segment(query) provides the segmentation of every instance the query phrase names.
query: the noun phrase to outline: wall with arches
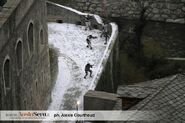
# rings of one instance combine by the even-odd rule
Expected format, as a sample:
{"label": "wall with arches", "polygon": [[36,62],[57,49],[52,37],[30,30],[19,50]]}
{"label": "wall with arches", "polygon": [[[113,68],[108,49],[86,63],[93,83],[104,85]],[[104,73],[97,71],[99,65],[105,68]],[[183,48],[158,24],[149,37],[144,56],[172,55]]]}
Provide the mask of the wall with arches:
{"label": "wall with arches", "polygon": [[[50,70],[49,56],[48,39],[47,29],[46,14],[46,4],[44,0],[22,0],[18,1],[9,1],[3,6],[7,6],[0,11],[0,18],[2,18],[0,21],[0,103],[0,110],[5,110],[20,109],[25,110],[27,109],[32,110],[47,109],[47,105],[49,104],[51,91]],[[11,11],[5,11],[8,6]]]}

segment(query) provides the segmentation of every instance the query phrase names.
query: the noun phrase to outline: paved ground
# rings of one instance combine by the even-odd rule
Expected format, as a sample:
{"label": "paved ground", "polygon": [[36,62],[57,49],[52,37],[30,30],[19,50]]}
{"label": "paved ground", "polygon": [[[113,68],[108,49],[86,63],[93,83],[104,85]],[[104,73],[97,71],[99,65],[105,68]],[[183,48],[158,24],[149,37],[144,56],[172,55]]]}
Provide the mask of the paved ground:
{"label": "paved ground", "polygon": [[[100,38],[100,33],[102,33],[98,30],[84,31],[84,27],[71,24],[48,23],[49,37],[49,44],[54,46],[58,50],[60,55],[58,59],[58,63],[59,69],[57,80],[54,88],[52,92],[52,102],[50,105],[49,110],[60,110],[58,109],[69,110],[76,109],[76,103],[79,99],[82,103],[83,102],[82,98],[84,94],[88,91],[93,79],[97,75],[93,74],[93,78],[87,77],[87,79],[82,78],[85,76],[84,69],[86,63],[90,62],[90,63],[94,64],[93,69],[93,73],[97,73],[98,67],[103,56],[104,52],[106,48],[106,45],[104,45],[104,38]],[[93,39],[92,41],[92,45],[93,49],[91,50],[86,47],[86,37],[91,34],[91,35],[99,37],[97,39]],[[81,104],[80,108],[84,107]]]}

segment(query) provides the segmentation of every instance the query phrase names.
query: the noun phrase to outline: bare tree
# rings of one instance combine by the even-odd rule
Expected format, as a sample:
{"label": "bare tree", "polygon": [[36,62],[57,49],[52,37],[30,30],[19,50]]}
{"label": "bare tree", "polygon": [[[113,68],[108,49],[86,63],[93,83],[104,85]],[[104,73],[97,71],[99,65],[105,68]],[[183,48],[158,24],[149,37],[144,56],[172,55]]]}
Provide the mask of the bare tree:
{"label": "bare tree", "polygon": [[138,10],[140,11],[138,20],[135,26],[134,30],[135,34],[136,52],[140,53],[139,54],[141,53],[142,45],[141,39],[143,32],[143,30],[146,24],[146,20],[150,11],[149,4],[150,6],[150,1],[137,0],[137,2]]}

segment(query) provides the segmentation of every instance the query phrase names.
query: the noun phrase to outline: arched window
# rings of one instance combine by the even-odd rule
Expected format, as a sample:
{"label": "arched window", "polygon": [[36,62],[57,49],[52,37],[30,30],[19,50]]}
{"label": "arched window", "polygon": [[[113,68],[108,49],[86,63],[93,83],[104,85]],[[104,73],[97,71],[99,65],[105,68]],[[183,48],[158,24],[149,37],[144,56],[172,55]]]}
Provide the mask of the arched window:
{"label": "arched window", "polygon": [[22,110],[26,110],[27,108],[27,100],[24,100],[24,109]]}
{"label": "arched window", "polygon": [[36,91],[38,88],[38,81],[36,81],[35,85],[36,83]]}
{"label": "arched window", "polygon": [[57,20],[57,23],[63,23],[63,20]]}
{"label": "arched window", "polygon": [[5,63],[4,61],[3,72],[3,79],[6,89],[10,89],[11,86],[10,81],[10,60],[8,59],[6,59]]}
{"label": "arched window", "polygon": [[33,30],[34,32],[33,27],[33,23],[31,23],[29,24],[28,33],[28,38],[29,48],[30,52],[33,52],[34,46],[34,40],[33,42],[34,38]]}
{"label": "arched window", "polygon": [[22,43],[20,40],[17,44],[16,49],[16,54],[17,66],[20,71],[22,68],[23,52]]}
{"label": "arched window", "polygon": [[42,28],[40,31],[40,41],[43,46],[44,43],[44,34]]}

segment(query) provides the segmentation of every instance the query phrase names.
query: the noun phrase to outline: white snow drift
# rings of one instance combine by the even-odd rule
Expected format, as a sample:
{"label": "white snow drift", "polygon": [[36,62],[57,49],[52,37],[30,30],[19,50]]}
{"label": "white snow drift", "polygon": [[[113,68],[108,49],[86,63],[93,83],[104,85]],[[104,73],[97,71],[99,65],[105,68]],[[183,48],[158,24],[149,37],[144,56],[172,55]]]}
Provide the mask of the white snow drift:
{"label": "white snow drift", "polygon": [[[58,63],[59,69],[57,80],[54,88],[52,92],[52,102],[49,108],[49,110],[53,110],[64,109],[71,110],[76,108],[74,104],[78,101],[76,100],[81,100],[82,96],[88,91],[94,82],[93,82],[96,78],[103,58],[105,54],[106,48],[110,45],[104,45],[105,39],[100,37],[101,32],[98,30],[84,31],[84,27],[71,24],[48,23],[49,39],[49,44],[54,46],[55,48],[59,50],[60,55],[58,59]],[[92,71],[93,69],[93,78],[87,77],[87,79],[82,78],[85,76],[84,69],[85,65],[89,62],[94,65]],[[91,50],[85,46],[87,45],[86,40],[86,39],[88,35],[91,35],[99,37],[98,38],[92,40],[92,45],[93,49]]]}

